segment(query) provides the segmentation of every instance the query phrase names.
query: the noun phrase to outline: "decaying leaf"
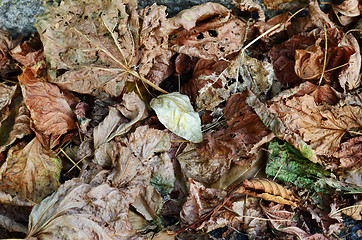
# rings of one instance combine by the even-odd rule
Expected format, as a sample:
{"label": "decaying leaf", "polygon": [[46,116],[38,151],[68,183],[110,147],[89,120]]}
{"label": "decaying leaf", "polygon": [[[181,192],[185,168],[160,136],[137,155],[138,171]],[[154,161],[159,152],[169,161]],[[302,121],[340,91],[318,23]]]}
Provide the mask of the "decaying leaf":
{"label": "decaying leaf", "polygon": [[278,204],[268,207],[261,204],[261,207],[265,215],[271,220],[270,223],[276,230],[295,235],[301,240],[325,240],[329,239],[318,233],[313,235],[305,231],[298,226],[295,220],[295,213],[292,211],[287,211],[284,206],[285,205]]}
{"label": "decaying leaf", "polygon": [[344,213],[344,214],[349,216],[355,220],[362,220],[362,202],[360,199],[355,205],[348,207],[341,211]]}
{"label": "decaying leaf", "polygon": [[273,9],[277,10],[286,9],[297,9],[302,7],[305,6],[308,1],[304,0],[263,0],[262,2],[265,4],[268,9]]}
{"label": "decaying leaf", "polygon": [[19,82],[21,83],[23,95],[25,100],[25,103],[30,112],[33,125],[32,128],[37,135],[37,137],[43,146],[51,149],[60,143],[60,137],[66,134],[72,130],[76,129],[75,119],[74,118],[73,113],[68,102],[76,101],[76,97],[69,98],[68,96],[61,92],[59,88],[54,84],[48,83],[36,78],[30,69],[25,69],[23,73],[19,78]]}
{"label": "decaying leaf", "polygon": [[347,25],[354,21],[361,13],[361,11],[359,7],[359,1],[357,0],[346,0],[338,4],[333,4],[332,7],[335,12],[340,23],[345,26],[346,25]]}
{"label": "decaying leaf", "polygon": [[353,138],[352,138],[341,144],[340,147],[337,152],[336,152],[332,155],[340,159],[340,167],[345,167],[343,168],[352,167],[358,167],[361,165],[362,157],[362,136],[358,136]]}
{"label": "decaying leaf", "polygon": [[192,142],[197,143],[202,142],[201,122],[200,118],[197,112],[195,112],[192,106],[188,97],[177,92],[172,92],[174,93],[164,94],[159,96],[151,100],[150,105],[155,111],[160,122],[168,129],[174,133]]}
{"label": "decaying leaf", "polygon": [[0,215],[0,226],[10,232],[18,232],[27,233],[27,227],[21,224],[16,222],[10,218],[6,216],[2,215]]}
{"label": "decaying leaf", "polygon": [[165,132],[160,130],[150,128],[147,126],[139,126],[129,137],[125,142],[128,147],[133,153],[136,156],[141,160],[143,164],[150,168],[152,172],[151,183],[157,190],[162,196],[167,196],[173,189],[175,180],[176,180],[174,172],[173,165],[169,156],[166,152],[170,149],[171,145],[169,134]]}
{"label": "decaying leaf", "polygon": [[124,134],[129,131],[132,126],[137,122],[143,119],[147,116],[146,107],[143,101],[133,92],[124,95],[123,100],[121,104],[114,107],[111,107],[107,116],[98,126],[94,128],[93,132],[94,142],[94,148],[96,149],[102,144],[108,142],[117,136],[120,136]]}
{"label": "decaying leaf", "polygon": [[[301,137],[311,148],[318,155],[322,155],[331,156],[339,147],[341,139],[345,134],[349,130],[362,127],[362,108],[359,106],[346,105],[327,108],[323,106],[318,106],[316,105],[312,96],[306,95],[301,97],[295,97],[281,101],[276,101],[271,104],[270,109],[277,114],[283,123],[288,129]],[[288,141],[289,136],[284,136],[284,139]],[[291,143],[296,148],[295,144]]]}
{"label": "decaying leaf", "polygon": [[10,55],[10,50],[14,48],[19,42],[20,39],[16,40],[13,40],[10,33],[9,32],[0,30],[0,76],[2,77],[6,77],[11,73],[17,70],[17,66],[14,63]]}
{"label": "decaying leaf", "polygon": [[[240,51],[243,43],[245,32],[245,23],[236,17],[226,8],[219,4],[210,2],[180,12],[176,17],[170,19],[170,23],[174,29],[182,27],[185,29],[180,29],[171,35],[170,38],[171,49],[177,52],[204,59],[217,61],[222,59],[233,53]],[[205,20],[209,18],[211,19],[209,21]]]}
{"label": "decaying leaf", "polygon": [[9,115],[9,106],[11,103],[16,91],[17,87],[16,85],[12,86],[9,86],[1,82],[0,83],[0,126],[1,128],[1,124]]}
{"label": "decaying leaf", "polygon": [[166,13],[166,7],[154,4],[150,7],[147,7],[141,11],[140,16],[143,19],[140,32],[140,38],[141,58],[139,61],[139,72],[142,76],[146,76],[149,80],[157,85],[167,78],[171,73],[168,69],[171,67],[170,60],[174,52],[168,49],[168,39],[169,25],[167,24]]}
{"label": "decaying leaf", "polygon": [[[241,193],[249,195],[255,197],[259,197],[268,201],[272,201],[277,203],[290,205],[296,207],[298,206],[299,200],[297,196],[293,192],[274,182],[270,180],[254,178],[255,179],[247,180],[249,179],[244,180],[243,185],[236,190],[235,193]],[[262,190],[262,193],[257,192]]]}
{"label": "decaying leaf", "polygon": [[50,66],[49,73],[51,81],[66,89],[81,93],[90,94],[96,94],[100,91],[104,91],[113,96],[119,96],[122,92],[126,81],[132,81],[134,80],[127,70],[127,68],[131,68],[137,61],[137,50],[139,42],[138,36],[139,26],[138,14],[136,13],[137,1],[129,1],[125,3],[116,0],[98,1],[89,0],[85,1],[72,0],[63,3],[59,6],[51,5],[47,5],[47,10],[43,15],[39,16],[35,24],[44,45],[44,53]]}
{"label": "decaying leaf", "polygon": [[1,182],[0,186],[0,190],[13,196],[18,196],[24,199],[32,201],[33,203],[37,203],[57,189],[60,184],[59,181],[60,173],[62,165],[61,161],[55,156],[55,152],[49,150],[45,150],[37,138],[35,138],[23,148],[21,147],[25,144],[20,144],[16,145],[10,149],[5,163],[1,166],[0,173]]}
{"label": "decaying leaf", "polygon": [[30,215],[29,226],[29,230],[26,239],[30,239],[33,237],[39,239],[93,239],[139,239],[128,219],[128,212],[129,204],[133,202],[138,194],[137,189],[129,188],[119,189],[112,187],[105,183],[99,185],[95,185],[83,183],[78,179],[74,179],[62,185],[57,192],[45,199],[39,204],[34,207]]}
{"label": "decaying leaf", "polygon": [[17,117],[15,118],[15,122],[10,133],[8,138],[6,142],[3,146],[0,147],[0,152],[4,152],[7,147],[11,145],[18,139],[22,139],[23,137],[31,134],[30,121],[30,113],[24,103],[22,103],[19,108]]}
{"label": "decaying leaf", "polygon": [[[257,219],[264,217],[258,204],[258,198],[249,197],[236,200],[237,201],[228,201],[225,205],[225,207],[216,212],[211,218],[204,221],[197,228],[198,230],[205,229],[207,233],[221,227],[229,226],[233,229],[244,230],[249,234],[256,237],[266,230],[267,224],[265,221],[261,221]],[[213,210],[222,200],[226,193],[219,189],[207,188],[201,184],[190,179],[190,193],[183,207],[180,215],[182,223],[188,225],[195,224],[207,214]]]}
{"label": "decaying leaf", "polygon": [[259,17],[258,21],[264,22],[265,20],[265,14],[261,6],[257,3],[252,0],[233,0],[233,4],[237,6],[241,11],[252,12],[257,12]]}

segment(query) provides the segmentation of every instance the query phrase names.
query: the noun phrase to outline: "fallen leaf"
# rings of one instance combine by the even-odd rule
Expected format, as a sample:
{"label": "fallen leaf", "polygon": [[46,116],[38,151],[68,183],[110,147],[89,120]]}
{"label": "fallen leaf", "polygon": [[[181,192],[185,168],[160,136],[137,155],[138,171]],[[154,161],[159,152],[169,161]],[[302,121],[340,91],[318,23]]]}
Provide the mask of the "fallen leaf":
{"label": "fallen leaf", "polygon": [[[77,128],[74,119],[73,113],[68,102],[67,96],[63,93],[60,90],[57,86],[36,78],[33,74],[30,69],[25,69],[23,73],[18,77],[22,87],[22,91],[27,108],[29,109],[33,125],[32,128],[35,132],[39,140],[44,147],[52,149],[53,148],[60,143],[60,137],[68,133],[68,138],[72,135],[71,131]],[[75,96],[72,100],[73,101],[77,99]]]}
{"label": "fallen leaf", "polygon": [[11,57],[10,54],[11,49],[13,49],[16,45],[20,43],[20,39],[16,40],[13,40],[10,33],[9,32],[0,30],[0,76],[4,78],[5,78],[10,74],[17,71],[17,67]]}
{"label": "fallen leaf", "polygon": [[[359,106],[346,105],[327,108],[323,106],[318,106],[316,105],[312,96],[306,95],[301,97],[295,97],[274,102],[270,105],[270,109],[277,114],[283,123],[288,129],[301,137],[311,148],[318,155],[322,155],[331,156],[339,147],[341,139],[345,134],[349,130],[362,127],[362,120],[360,117],[362,113],[362,108]],[[288,141],[288,136],[284,136],[283,138]],[[297,148],[298,148],[294,143],[288,142]],[[301,151],[305,157],[306,155]]]}
{"label": "fallen leaf", "polygon": [[60,186],[57,192],[45,199],[39,204],[34,207],[29,218],[29,230],[26,239],[33,237],[44,239],[55,239],[59,238],[80,239],[139,239],[128,219],[129,204],[133,202],[138,194],[137,189],[129,188],[119,189],[112,187],[105,183],[99,185],[95,185],[83,183],[77,179],[73,179]]}
{"label": "fallen leaf", "polygon": [[17,46],[13,49],[10,52],[11,57],[17,61],[24,66],[31,69],[36,76],[41,75],[45,72],[46,66],[45,57],[44,59],[42,44],[41,42],[38,34],[36,34],[36,35],[32,37],[27,41],[22,44]]}
{"label": "fallen leaf", "polygon": [[46,11],[38,17],[35,25],[39,33],[44,46],[44,54],[47,59],[49,66],[49,74],[52,82],[63,88],[80,93],[97,95],[101,90],[113,96],[117,96],[121,95],[126,82],[135,80],[134,76],[130,74],[131,69],[137,62],[137,52],[139,41],[139,17],[136,11],[137,1],[129,1],[125,3],[113,0],[109,0],[100,2],[92,0],[83,1],[73,0],[59,6],[51,5],[46,5]]}
{"label": "fallen leaf", "polygon": [[1,124],[9,115],[9,105],[10,105],[15,94],[16,93],[17,85],[11,86],[9,86],[1,82],[0,85],[0,126],[1,128]]}
{"label": "fallen leaf", "polygon": [[141,126],[136,129],[134,133],[130,134],[129,138],[125,143],[129,149],[133,152],[133,154],[139,158],[144,165],[150,168],[152,172],[151,183],[164,198],[166,196],[173,190],[176,179],[174,171],[173,165],[169,156],[166,152],[170,149],[171,145],[170,138],[168,134],[164,131],[159,130],[150,128],[147,126]]}
{"label": "fallen leaf", "polygon": [[352,138],[341,144],[339,148],[333,155],[335,157],[339,158],[340,163],[340,167],[346,168],[351,167],[357,167],[361,165],[362,157],[362,136],[358,136],[353,138]]}
{"label": "fallen leaf", "polygon": [[307,1],[303,0],[299,0],[295,1],[296,0],[263,0],[262,2],[265,4],[268,9],[281,10],[283,9],[300,8],[306,5]]}
{"label": "fallen leaf", "polygon": [[[245,23],[235,16],[226,8],[219,4],[210,2],[205,4],[193,7],[183,11],[173,18],[169,20],[171,26],[175,29],[182,27],[185,29],[179,29],[170,35],[171,50],[191,56],[209,60],[220,60],[233,53],[240,51],[243,43],[245,32]],[[205,20],[209,18],[211,19],[209,21]]]}
{"label": "fallen leaf", "polygon": [[[225,204],[225,208],[222,208],[212,216],[201,223],[201,225],[196,226],[198,230],[204,229],[207,232],[230,225],[231,229],[244,230],[249,234],[256,237],[266,230],[267,225],[265,221],[261,221],[257,219],[263,217],[262,211],[258,205],[258,198],[247,197],[249,198],[244,198],[233,201],[229,201]],[[201,184],[190,179],[190,194],[182,208],[180,215],[182,223],[187,226],[196,223],[215,208],[222,200],[222,198],[226,196],[226,192],[219,189],[207,188]]]}
{"label": "fallen leaf", "polygon": [[147,7],[141,11],[140,16],[143,20],[141,25],[140,36],[140,45],[141,57],[138,64],[140,65],[139,72],[142,76],[147,76],[148,79],[157,85],[160,83],[170,75],[167,70],[170,66],[170,60],[174,53],[168,49],[168,37],[169,28],[166,17],[166,7],[154,4],[150,7]]}
{"label": "fallen leaf", "polygon": [[262,204],[261,203],[261,207],[265,215],[270,219],[270,223],[275,230],[295,235],[302,240],[325,240],[329,239],[318,233],[312,235],[305,231],[298,226],[295,220],[295,211],[287,211],[283,205],[279,204],[273,206],[267,207]]}
{"label": "fallen leaf", "polygon": [[123,98],[123,102],[115,107],[109,107],[109,112],[107,116],[98,126],[94,128],[93,132],[94,142],[94,148],[96,149],[102,144],[108,142],[117,136],[120,136],[128,132],[133,125],[137,122],[143,119],[147,116],[146,107],[143,101],[134,92],[130,92],[132,93],[125,94]]}
{"label": "fallen leaf", "polygon": [[45,150],[37,138],[35,138],[23,148],[21,144],[16,145],[9,150],[6,161],[0,168],[0,177],[1,181],[0,190],[13,196],[18,196],[25,200],[31,201],[34,204],[39,202],[47,196],[55,191],[58,187],[60,185],[59,180],[62,164],[59,158],[56,157],[54,152],[50,150]]}
{"label": "fallen leaf", "polygon": [[177,92],[172,92],[174,93],[164,94],[159,96],[151,100],[150,104],[152,108],[156,113],[159,120],[165,127],[177,135],[182,137],[185,139],[195,143],[198,143],[202,141],[201,122],[200,118],[197,112],[195,112],[192,106],[188,97]]}
{"label": "fallen leaf", "polygon": [[332,8],[335,12],[340,23],[345,26],[353,22],[356,18],[356,17],[360,16],[361,12],[361,10],[359,8],[359,1],[357,0],[346,0],[341,3],[337,5],[338,4],[334,4],[333,3]]}
{"label": "fallen leaf", "polygon": [[245,100],[248,95],[247,91],[231,95],[224,108],[224,119],[226,123],[217,131],[211,131],[205,134],[205,140],[200,144],[188,144],[184,150],[177,157],[181,165],[182,170],[186,176],[207,184],[214,182],[227,172],[232,161],[240,165],[249,165],[255,159],[254,154],[256,150],[269,136],[270,132],[251,108],[247,104]]}
{"label": "fallen leaf", "polygon": [[[258,178],[254,178],[249,180],[247,179],[243,181],[243,186],[239,187],[234,193],[240,193],[249,195],[255,197],[259,197],[263,199],[268,201],[272,201],[277,203],[290,205],[296,207],[298,206],[300,201],[296,195],[291,191],[276,183],[270,180]],[[259,192],[262,191],[262,193]]]}
{"label": "fallen leaf", "polygon": [[359,87],[361,83],[361,77],[359,73],[358,75],[358,69],[361,69],[361,56],[360,47],[355,37],[351,34],[347,34],[344,39],[341,42],[342,47],[350,48],[352,47],[355,51],[350,57],[348,62],[348,66],[345,68],[343,68],[338,77],[339,83],[344,90],[350,90],[355,89]]}
{"label": "fallen leaf", "polygon": [[344,214],[349,216],[355,220],[362,220],[362,202],[361,200],[357,202],[354,205],[344,208],[342,211]]}
{"label": "fallen leaf", "polygon": [[21,232],[26,234],[27,232],[27,227],[22,224],[18,223],[10,218],[6,216],[2,215],[0,215],[0,226],[10,232]]}
{"label": "fallen leaf", "polygon": [[258,21],[264,22],[265,20],[265,15],[264,11],[260,5],[252,0],[233,0],[232,4],[233,3],[236,6],[242,11],[247,12],[257,12],[257,13],[259,17]]}
{"label": "fallen leaf", "polygon": [[139,195],[136,199],[134,203],[132,203],[132,205],[137,211],[138,212],[144,216],[146,220],[150,221],[153,220],[157,221],[159,211],[160,211],[163,204],[163,200],[161,195],[156,191],[155,187],[151,185],[147,185],[146,187],[142,187]]}
{"label": "fallen leaf", "polygon": [[6,142],[3,146],[0,147],[0,152],[4,151],[17,140],[20,139],[24,138],[26,136],[31,134],[30,121],[30,113],[24,103],[22,103],[19,108],[17,117],[15,118],[15,122],[12,128],[8,138]]}

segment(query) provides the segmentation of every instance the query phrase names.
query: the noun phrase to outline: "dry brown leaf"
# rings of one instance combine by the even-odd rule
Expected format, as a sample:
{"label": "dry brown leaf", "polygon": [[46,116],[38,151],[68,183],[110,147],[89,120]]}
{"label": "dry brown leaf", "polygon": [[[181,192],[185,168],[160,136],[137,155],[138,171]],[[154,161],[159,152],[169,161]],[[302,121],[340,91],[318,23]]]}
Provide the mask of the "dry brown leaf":
{"label": "dry brown leaf", "polygon": [[362,200],[359,201],[354,204],[354,205],[343,209],[342,212],[343,213],[346,215],[347,215],[355,220],[360,221],[362,220]]}
{"label": "dry brown leaf", "polygon": [[170,75],[168,68],[171,67],[170,62],[173,52],[168,49],[168,38],[169,26],[167,25],[166,12],[166,7],[154,4],[150,7],[147,7],[140,12],[140,16],[143,20],[141,25],[140,38],[141,57],[138,64],[140,64],[139,71],[140,74],[146,77],[151,81],[157,85],[160,83]]}
{"label": "dry brown leaf", "polygon": [[344,26],[349,24],[356,20],[356,17],[360,16],[361,12],[361,10],[359,8],[359,1],[357,0],[346,0],[339,4],[340,5],[333,4],[332,7],[338,17],[339,22]]}
{"label": "dry brown leaf", "polygon": [[248,94],[245,90],[243,93],[233,94],[228,100],[224,109],[224,118],[227,126],[223,126],[220,130],[204,134],[205,136],[204,141],[198,145],[192,144],[188,144],[181,154],[177,156],[185,175],[198,181],[209,184],[219,179],[229,168],[232,161],[237,161],[236,163],[240,165],[248,165],[253,161],[254,157],[253,153],[249,152],[251,150],[268,136],[270,132],[264,125],[259,118],[248,105],[245,100]]}
{"label": "dry brown leaf", "polygon": [[[236,190],[235,193],[243,193],[255,197],[259,197],[263,199],[268,201],[272,201],[277,203],[290,205],[296,207],[298,206],[300,201],[296,195],[291,191],[276,183],[270,180],[258,178],[254,178],[249,180],[248,179],[244,180],[243,185]],[[261,191],[264,193],[259,193]]]}
{"label": "dry brown leaf", "polygon": [[32,128],[35,132],[39,140],[44,147],[52,149],[53,148],[60,143],[60,138],[67,133],[69,138],[72,134],[71,131],[77,128],[75,122],[75,118],[68,102],[72,102],[78,100],[73,95],[73,99],[71,99],[61,92],[57,86],[39,79],[36,79],[34,75],[30,69],[26,68],[19,78],[19,82],[21,83],[22,91],[25,101],[25,103],[30,112],[33,125]]}
{"label": "dry brown leaf", "polygon": [[359,72],[361,68],[361,54],[360,47],[357,40],[356,39],[352,34],[347,34],[344,39],[342,39],[341,43],[340,43],[342,47],[352,48],[356,51],[351,55],[348,62],[348,66],[344,68],[343,68],[338,77],[339,82],[341,86],[345,91],[355,89],[359,87],[361,83],[361,76]]}
{"label": "dry brown leaf", "polygon": [[1,128],[1,124],[9,115],[9,105],[10,105],[15,94],[16,93],[17,85],[11,86],[9,86],[1,82],[0,83],[0,126]]}
{"label": "dry brown leaf", "polygon": [[128,132],[135,123],[147,117],[147,113],[145,104],[134,91],[123,96],[123,100],[121,104],[119,104],[114,107],[109,107],[109,112],[107,116],[98,126],[93,129],[94,145],[94,149],[96,149],[102,144],[111,141],[114,137],[123,135]]}
{"label": "dry brown leaf", "polygon": [[10,33],[9,32],[0,30],[0,76],[6,78],[9,74],[18,70],[17,67],[14,63],[10,55],[10,50],[14,48],[16,45],[20,43],[20,39],[16,40],[13,40]]}
{"label": "dry brown leaf", "polygon": [[251,12],[257,12],[259,17],[258,21],[264,22],[265,20],[265,14],[261,6],[257,3],[256,3],[252,0],[233,0],[232,4],[233,3],[236,6],[242,11]]}
{"label": "dry brown leaf", "polygon": [[[305,143],[307,143],[314,152],[314,154],[321,155],[332,156],[334,152],[336,152],[339,147],[341,138],[345,135],[346,131],[356,128],[362,128],[362,107],[358,106],[346,105],[332,107],[328,108],[324,106],[317,106],[312,96],[306,95],[301,97],[294,97],[290,99],[285,99],[281,101],[273,101],[270,106],[270,110],[277,114],[287,129],[301,137]],[[290,142],[294,146],[302,152],[302,154],[311,159],[311,154],[304,152],[307,150],[300,149],[296,142]],[[290,136],[284,134],[283,138],[289,142],[290,141]]]}
{"label": "dry brown leaf", "polygon": [[43,74],[46,68],[46,64],[43,52],[42,44],[40,40],[39,35],[36,35],[21,45],[16,46],[15,48],[10,51],[10,55],[17,61],[24,66],[31,69],[33,71],[34,75],[39,75]]}
{"label": "dry brown leaf", "polygon": [[38,17],[35,25],[41,37],[44,47],[44,53],[49,64],[49,73],[51,81],[66,89],[80,93],[87,94],[97,94],[101,91],[105,91],[112,96],[117,96],[121,95],[126,81],[134,81],[134,76],[130,75],[129,71],[138,61],[137,52],[139,41],[139,17],[136,11],[137,2],[132,0],[125,3],[114,0],[101,1],[88,0],[84,1],[76,0],[72,0],[63,3],[59,6],[51,5],[46,5],[47,11],[42,15]]}
{"label": "dry brown leaf", "polygon": [[2,152],[6,150],[8,146],[12,145],[17,139],[22,139],[23,137],[31,134],[30,121],[30,113],[24,103],[21,103],[20,107],[19,108],[17,117],[15,118],[15,122],[13,126],[8,138],[6,142],[3,146],[0,147],[0,152]]}
{"label": "dry brown leaf", "polygon": [[273,9],[277,10],[286,9],[299,8],[307,3],[307,1],[305,0],[267,0],[266,0],[261,1],[265,4],[268,9]]}
{"label": "dry brown leaf", "polygon": [[[217,61],[227,57],[227,56],[240,50],[244,39],[245,31],[244,27],[245,23],[233,15],[231,15],[228,9],[216,3],[207,3],[202,5],[201,5],[185,10],[175,17],[170,19],[170,23],[176,29],[182,26],[185,29],[180,29],[171,35],[170,38],[171,49],[177,52],[198,58]],[[205,21],[196,24],[196,22],[201,20]],[[208,16],[211,20],[207,21]]]}
{"label": "dry brown leaf", "polygon": [[294,218],[296,214],[292,211],[287,211],[284,205],[279,204],[272,206],[267,207],[261,204],[262,209],[267,218],[271,220],[270,222],[274,229],[287,233],[295,235],[301,240],[325,240],[329,239],[320,234],[317,233],[313,235],[305,231],[299,227],[297,225]]}
{"label": "dry brown leaf", "polygon": [[[321,32],[313,45],[309,46],[305,49],[299,49],[295,51],[295,64],[294,68],[297,75],[302,79],[319,79],[323,71],[324,60],[325,51],[324,47],[325,43],[325,34],[327,34],[327,55],[324,76],[324,80],[328,83],[332,84],[338,80],[339,75],[343,68],[340,66],[345,66],[349,62],[350,57],[356,53],[359,48],[358,44],[350,45],[347,43],[340,47],[341,42],[343,39],[343,32],[333,28],[328,28],[326,32],[327,33]],[[354,37],[350,35],[350,40],[353,42]],[[353,79],[348,82],[354,82],[357,80]],[[354,47],[358,48],[357,51]]]}
{"label": "dry brown leaf", "polygon": [[[258,198],[247,197],[236,201],[229,201],[225,204],[225,208],[223,208],[218,211],[210,218],[201,223],[197,228],[199,230],[203,229],[209,232],[218,228],[228,226],[238,230],[244,230],[249,234],[253,236],[260,236],[261,233],[266,230],[267,226],[266,221],[261,221],[258,219],[263,217],[262,211],[258,205]],[[188,225],[194,224],[215,208],[222,200],[222,198],[226,196],[226,192],[219,189],[207,188],[201,184],[190,179],[190,194],[187,198],[187,200],[183,206],[180,215],[182,223]]]}
{"label": "dry brown leaf", "polygon": [[354,167],[358,168],[361,165],[362,161],[362,136],[359,136],[352,138],[341,144],[339,149],[332,155],[335,157],[339,158],[340,163],[340,167],[346,168],[350,167]]}
{"label": "dry brown leaf", "polygon": [[34,207],[30,215],[29,228],[27,239],[34,237],[45,240],[66,238],[71,239],[141,239],[133,229],[128,219],[129,204],[133,202],[138,194],[138,188],[127,188],[119,189],[112,187],[105,183],[97,185],[83,183],[78,179],[72,179],[61,186],[58,191]]}
{"label": "dry brown leaf", "polygon": [[21,144],[16,145],[9,150],[6,161],[1,167],[0,172],[0,178],[1,182],[0,187],[1,191],[14,196],[18,196],[31,202],[34,204],[39,202],[44,198],[55,191],[58,187],[60,185],[59,180],[62,164],[59,158],[56,157],[54,152],[50,150],[45,150],[37,138],[35,138],[23,148],[21,147],[25,144]]}

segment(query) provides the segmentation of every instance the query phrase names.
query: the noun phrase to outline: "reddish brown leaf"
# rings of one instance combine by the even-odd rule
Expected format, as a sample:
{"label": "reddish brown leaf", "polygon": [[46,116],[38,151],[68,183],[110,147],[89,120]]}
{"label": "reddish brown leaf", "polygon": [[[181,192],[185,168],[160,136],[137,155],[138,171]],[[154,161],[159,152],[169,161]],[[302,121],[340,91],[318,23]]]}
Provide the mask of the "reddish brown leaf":
{"label": "reddish brown leaf", "polygon": [[177,158],[180,162],[182,168],[187,176],[204,183],[211,183],[215,181],[229,169],[231,162],[239,158],[238,164],[248,164],[251,160],[252,154],[248,152],[271,133],[264,125],[248,105],[245,100],[248,93],[244,91],[245,92],[232,95],[229,99],[224,109],[224,117],[227,124],[219,130],[205,134],[205,139],[200,145],[188,144],[184,150]]}
{"label": "reddish brown leaf", "polygon": [[19,76],[19,81],[22,85],[22,90],[26,105],[30,111],[31,117],[33,124],[33,129],[42,145],[47,148],[53,148],[60,143],[60,137],[68,133],[73,134],[69,131],[76,129],[76,126],[73,114],[65,96],[56,85],[36,79],[34,75],[30,69],[26,68],[21,76]]}
{"label": "reddish brown leaf", "polygon": [[344,1],[338,5],[333,4],[332,7],[335,12],[340,23],[345,26],[346,25],[347,25],[358,19],[358,15],[359,17],[361,13],[361,11],[359,8],[359,1],[357,0],[346,0]]}
{"label": "reddish brown leaf", "polygon": [[307,94],[313,96],[315,103],[322,104],[326,103],[331,105],[335,105],[339,102],[339,98],[336,93],[331,87],[331,86],[326,84],[321,86],[315,85],[308,81],[303,84],[301,84],[299,89],[293,96],[297,97],[306,95]]}
{"label": "reddish brown leaf", "polygon": [[351,167],[357,167],[361,165],[362,161],[362,136],[359,136],[352,138],[341,144],[339,149],[337,149],[339,150],[332,155],[335,157],[340,158],[340,167],[346,168]]}
{"label": "reddish brown leaf", "polygon": [[16,45],[20,43],[20,41],[18,40],[13,40],[10,33],[5,31],[0,30],[0,76],[3,77],[7,77],[9,73],[13,72],[17,70],[17,66],[14,63],[10,55],[10,50],[14,48]]}

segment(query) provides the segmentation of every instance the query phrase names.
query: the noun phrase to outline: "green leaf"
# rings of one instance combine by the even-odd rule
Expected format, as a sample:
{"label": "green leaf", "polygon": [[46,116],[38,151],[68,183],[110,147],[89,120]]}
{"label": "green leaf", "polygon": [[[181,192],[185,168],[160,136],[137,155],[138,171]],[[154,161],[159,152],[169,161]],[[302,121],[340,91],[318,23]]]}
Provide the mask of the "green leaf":
{"label": "green leaf", "polygon": [[194,143],[198,143],[202,141],[201,120],[198,114],[194,110],[191,104],[188,96],[181,94],[177,92],[161,95],[151,100],[150,105],[155,111],[161,123],[168,129],[177,135],[181,137]]}

